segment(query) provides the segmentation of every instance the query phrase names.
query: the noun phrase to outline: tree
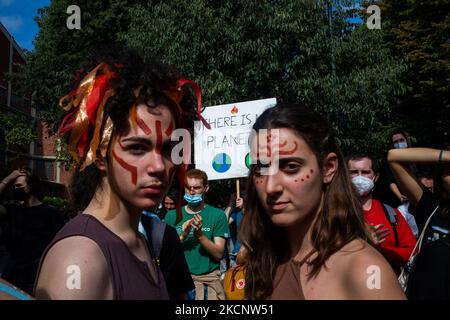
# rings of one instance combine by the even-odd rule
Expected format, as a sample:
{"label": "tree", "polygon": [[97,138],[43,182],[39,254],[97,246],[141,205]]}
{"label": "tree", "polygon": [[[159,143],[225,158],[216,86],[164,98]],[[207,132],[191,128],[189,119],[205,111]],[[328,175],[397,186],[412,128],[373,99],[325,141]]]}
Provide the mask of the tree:
{"label": "tree", "polygon": [[79,5],[82,13],[80,30],[70,30],[66,28],[68,0],[52,1],[50,6],[42,9],[37,19],[40,29],[35,42],[35,48],[28,56],[28,62],[18,79],[36,92],[36,104],[47,122],[54,123],[60,114],[57,105],[59,98],[67,93],[73,73],[87,56],[105,45],[128,45],[149,56],[156,56],[174,65],[189,77],[197,81],[202,86],[205,106],[270,97],[292,101],[304,100],[317,110],[327,115],[335,127],[345,151],[366,149],[379,153],[385,147],[383,139],[392,125],[390,119],[392,108],[397,102],[395,97],[407,90],[398,79],[405,68],[400,60],[393,58],[389,49],[383,47],[383,30],[368,30],[364,24],[356,25],[348,20],[355,12],[347,8],[353,1],[333,1],[331,31],[327,11],[330,0],[279,0],[275,1],[241,0],[153,0],[144,5],[139,1],[112,0],[106,1],[92,0]]}
{"label": "tree", "polygon": [[59,98],[68,93],[75,72],[80,66],[83,61],[100,49],[108,46],[122,44],[117,37],[118,33],[128,28],[128,15],[125,8],[139,2],[131,0],[110,0],[106,1],[94,0],[77,1],[81,14],[81,29],[68,29],[66,22],[70,16],[67,12],[67,8],[74,3],[68,0],[51,1],[50,6],[39,9],[39,16],[35,18],[39,27],[39,31],[34,41],[34,50],[26,54],[27,64],[19,68],[13,79],[26,93],[35,92],[34,102],[38,112],[39,117],[54,129],[61,114],[58,104]]}
{"label": "tree", "polygon": [[402,80],[411,89],[409,93],[401,97],[400,103],[396,111],[399,119],[412,134],[416,136],[419,143],[429,146],[442,147],[443,143],[450,144],[450,102],[449,98],[450,84],[450,4],[449,0],[430,0],[426,1],[414,0],[383,0],[381,4],[387,45],[391,48],[397,57],[404,58],[407,62],[409,67]]}
{"label": "tree", "polygon": [[364,24],[355,25],[348,19],[356,12],[347,8],[353,1],[333,1],[331,33],[326,9],[329,1],[236,1],[174,0],[170,1],[151,1],[151,6],[137,5],[129,9],[131,20],[129,31],[121,33],[121,38],[129,45],[151,55],[157,55],[167,62],[175,65],[200,83],[205,92],[205,105],[211,105],[250,100],[275,96],[279,99],[292,101],[305,100],[314,108],[327,115],[335,127],[345,151],[364,150],[380,153],[385,147],[385,136],[394,124],[390,123],[391,109],[396,103],[396,95],[406,93],[406,87],[398,80],[405,68],[401,61],[393,58],[389,49],[383,47],[383,30],[368,30]]}

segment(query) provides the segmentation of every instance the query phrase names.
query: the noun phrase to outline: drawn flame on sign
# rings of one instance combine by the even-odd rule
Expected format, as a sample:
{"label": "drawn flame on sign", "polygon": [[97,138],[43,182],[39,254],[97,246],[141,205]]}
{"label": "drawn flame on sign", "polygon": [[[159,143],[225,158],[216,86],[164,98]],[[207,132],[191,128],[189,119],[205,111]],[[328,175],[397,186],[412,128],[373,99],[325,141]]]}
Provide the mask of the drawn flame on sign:
{"label": "drawn flame on sign", "polygon": [[235,106],[234,105],[232,109],[231,110],[232,115],[233,114],[237,114],[238,112],[238,108]]}

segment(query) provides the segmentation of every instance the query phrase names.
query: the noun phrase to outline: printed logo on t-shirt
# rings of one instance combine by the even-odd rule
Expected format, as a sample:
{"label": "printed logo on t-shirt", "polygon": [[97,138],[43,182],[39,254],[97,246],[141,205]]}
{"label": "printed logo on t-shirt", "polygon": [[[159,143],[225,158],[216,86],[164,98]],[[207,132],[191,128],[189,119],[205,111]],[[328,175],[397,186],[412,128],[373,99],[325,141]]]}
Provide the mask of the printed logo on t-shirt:
{"label": "printed logo on t-shirt", "polygon": [[236,288],[240,290],[244,288],[245,286],[245,279],[239,279],[236,284]]}

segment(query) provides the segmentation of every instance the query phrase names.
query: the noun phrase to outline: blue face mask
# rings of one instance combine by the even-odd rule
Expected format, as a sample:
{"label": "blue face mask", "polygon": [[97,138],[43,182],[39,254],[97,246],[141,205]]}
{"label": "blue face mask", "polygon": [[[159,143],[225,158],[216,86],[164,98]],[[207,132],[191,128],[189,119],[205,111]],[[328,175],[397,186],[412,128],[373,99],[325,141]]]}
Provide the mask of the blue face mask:
{"label": "blue face mask", "polygon": [[395,143],[394,146],[395,149],[399,149],[408,148],[408,146],[406,142],[398,142],[400,143]]}
{"label": "blue face mask", "polygon": [[203,201],[202,196],[201,194],[190,195],[190,194],[185,193],[184,198],[189,204],[194,205],[201,203]]}

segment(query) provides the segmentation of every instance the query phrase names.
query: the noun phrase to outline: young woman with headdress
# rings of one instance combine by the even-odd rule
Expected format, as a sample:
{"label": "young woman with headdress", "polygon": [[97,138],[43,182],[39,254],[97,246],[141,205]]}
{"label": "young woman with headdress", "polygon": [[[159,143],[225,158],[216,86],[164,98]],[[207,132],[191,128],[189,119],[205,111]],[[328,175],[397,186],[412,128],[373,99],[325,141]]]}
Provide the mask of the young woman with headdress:
{"label": "young woman with headdress", "polygon": [[[142,210],[156,208],[167,191],[177,167],[171,158],[171,152],[176,142],[171,141],[171,134],[176,128],[189,128],[196,113],[204,123],[200,113],[201,102],[199,88],[194,82],[185,79],[173,68],[155,61],[145,61],[135,53],[125,50],[95,61],[91,66],[81,70],[73,90],[59,102],[67,112],[59,131],[67,136],[69,150],[77,164],[71,187],[72,202],[81,213],[66,224],[47,249],[43,256],[35,289],[36,298],[47,299],[167,299],[168,295],[162,275],[143,237],[138,231],[138,225]],[[197,111],[189,98],[185,84],[191,84],[197,96]],[[185,160],[177,172],[181,176],[187,165]],[[87,74],[82,70],[90,70]]]}

